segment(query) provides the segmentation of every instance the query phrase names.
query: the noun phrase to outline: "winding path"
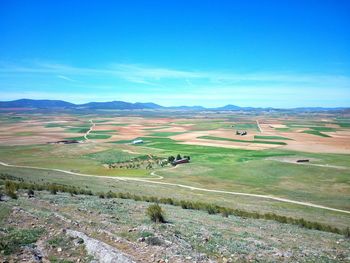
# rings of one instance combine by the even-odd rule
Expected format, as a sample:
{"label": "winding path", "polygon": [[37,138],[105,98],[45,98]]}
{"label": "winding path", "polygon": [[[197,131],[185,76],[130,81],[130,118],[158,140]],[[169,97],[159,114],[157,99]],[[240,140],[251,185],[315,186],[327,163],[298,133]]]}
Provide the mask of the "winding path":
{"label": "winding path", "polygon": [[297,201],[279,197],[277,197],[270,195],[253,194],[247,193],[218,190],[203,188],[195,187],[187,185],[172,183],[163,182],[157,181],[152,180],[160,180],[164,178],[156,174],[155,172],[151,172],[150,176],[155,176],[146,179],[125,177],[109,176],[105,176],[86,174],[78,173],[65,170],[39,167],[28,166],[18,165],[13,165],[0,161],[0,165],[7,167],[22,168],[31,169],[52,171],[61,172],[67,174],[82,176],[95,177],[113,179],[121,181],[134,181],[146,183],[150,184],[154,184],[174,186],[184,188],[191,190],[194,190],[206,192],[228,194],[233,195],[253,197],[262,199],[266,199],[299,205],[327,210],[349,214],[350,214],[350,211],[346,210],[338,209],[320,205],[315,204],[308,202]]}
{"label": "winding path", "polygon": [[256,122],[259,132],[262,133],[263,131],[260,125],[259,120],[256,120]]}
{"label": "winding path", "polygon": [[90,120],[89,120],[91,124],[91,126],[89,130],[85,133],[84,137],[87,142],[89,139],[88,140],[88,136],[95,126],[95,124],[92,119]]}

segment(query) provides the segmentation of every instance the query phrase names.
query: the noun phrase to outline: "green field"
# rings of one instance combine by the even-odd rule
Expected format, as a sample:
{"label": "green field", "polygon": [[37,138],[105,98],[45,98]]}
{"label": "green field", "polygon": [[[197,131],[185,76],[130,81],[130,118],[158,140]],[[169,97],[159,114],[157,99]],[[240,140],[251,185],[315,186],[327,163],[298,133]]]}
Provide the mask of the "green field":
{"label": "green field", "polygon": [[132,143],[133,140],[120,140],[111,142],[109,143],[120,144],[128,144]]}
{"label": "green field", "polygon": [[167,137],[177,135],[179,134],[183,134],[183,132],[156,132],[151,134],[150,135],[150,136],[159,137]]}
{"label": "green field", "polygon": [[55,128],[60,127],[64,127],[67,125],[60,123],[50,123],[48,124],[47,124],[43,127],[48,128]]}
{"label": "green field", "polygon": [[112,133],[116,133],[116,131],[114,130],[94,130],[90,133],[99,134],[105,134]]}
{"label": "green field", "polygon": [[86,138],[91,139],[108,139],[112,136],[107,134],[94,133],[96,132],[92,132],[86,136],[88,137]]}
{"label": "green field", "polygon": [[235,125],[233,127],[238,130],[251,130],[258,131],[258,127],[257,127],[256,123],[241,123],[237,124],[233,124]]}
{"label": "green field", "polygon": [[317,130],[306,130],[302,132],[305,133],[310,134],[322,137],[332,137],[328,135],[321,132]]}
{"label": "green field", "polygon": [[65,129],[65,132],[70,133],[86,133],[89,129],[89,127],[73,127],[75,128],[71,128]]}
{"label": "green field", "polygon": [[346,122],[337,122],[338,125],[343,128],[350,128],[350,121]]}
{"label": "green field", "polygon": [[251,143],[268,144],[285,145],[287,144],[283,142],[270,141],[256,140],[250,141],[252,140],[242,140],[226,138],[221,137],[209,136],[201,136],[197,138],[204,139],[214,140],[225,141],[239,142],[246,143]]}
{"label": "green field", "polygon": [[272,140],[292,140],[290,139],[285,137],[279,136],[269,136],[256,135],[255,134],[254,139]]}
{"label": "green field", "polygon": [[78,136],[76,137],[69,137],[64,139],[68,140],[72,140],[83,141],[85,140],[85,137],[83,136]]}

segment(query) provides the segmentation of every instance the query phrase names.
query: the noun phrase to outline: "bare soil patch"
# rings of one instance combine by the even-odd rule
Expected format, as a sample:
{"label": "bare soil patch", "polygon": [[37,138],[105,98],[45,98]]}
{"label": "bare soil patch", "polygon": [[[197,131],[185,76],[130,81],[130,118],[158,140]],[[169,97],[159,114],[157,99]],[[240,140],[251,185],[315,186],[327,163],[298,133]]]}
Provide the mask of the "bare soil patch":
{"label": "bare soil patch", "polygon": [[300,133],[295,132],[293,133],[280,133],[280,135],[293,139],[293,141],[288,141],[288,144],[282,148],[298,151],[320,153],[320,152],[327,153],[350,153],[350,143],[349,136],[345,135],[341,135],[334,137],[322,137],[310,134]]}

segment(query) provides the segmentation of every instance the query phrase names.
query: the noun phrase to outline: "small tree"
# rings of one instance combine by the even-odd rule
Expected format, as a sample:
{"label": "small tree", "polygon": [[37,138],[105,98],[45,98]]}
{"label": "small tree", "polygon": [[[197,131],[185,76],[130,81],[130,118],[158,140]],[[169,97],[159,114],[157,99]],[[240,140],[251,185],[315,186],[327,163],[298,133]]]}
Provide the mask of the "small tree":
{"label": "small tree", "polygon": [[168,158],[168,162],[172,163],[175,159],[175,157],[173,156],[169,156]]}
{"label": "small tree", "polygon": [[180,154],[178,154],[176,158],[176,160],[181,160],[182,158]]}
{"label": "small tree", "polygon": [[146,213],[153,222],[159,223],[163,223],[165,222],[164,213],[161,207],[157,204],[152,204],[154,205],[151,205],[147,208]]}

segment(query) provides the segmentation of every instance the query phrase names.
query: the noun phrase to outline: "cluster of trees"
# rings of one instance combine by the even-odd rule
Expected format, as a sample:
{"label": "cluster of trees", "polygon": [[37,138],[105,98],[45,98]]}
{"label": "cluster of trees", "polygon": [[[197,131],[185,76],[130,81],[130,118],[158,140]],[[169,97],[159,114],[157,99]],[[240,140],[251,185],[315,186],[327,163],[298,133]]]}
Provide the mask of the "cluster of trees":
{"label": "cluster of trees", "polygon": [[182,158],[180,154],[177,154],[176,158],[173,156],[169,156],[168,158],[168,162],[171,163],[175,161],[176,160],[186,159],[190,160],[190,156],[186,155],[185,154]]}
{"label": "cluster of trees", "polygon": [[127,164],[121,163],[114,163],[112,164],[108,164],[109,169],[116,168],[120,168],[120,169],[124,168],[129,169],[138,169],[142,166],[141,165],[140,163],[125,163]]}
{"label": "cluster of trees", "polygon": [[179,154],[177,154],[176,157],[172,156],[169,156],[166,161],[159,157],[153,156],[151,158],[147,155],[135,158],[133,158],[129,160],[110,163],[107,163],[109,169],[117,168],[122,169],[122,168],[127,169],[141,169],[139,168],[152,169],[158,166],[163,167],[170,163],[172,163],[177,160],[186,159],[190,160],[190,156],[186,155],[183,156],[183,157]]}
{"label": "cluster of trees", "polygon": [[[246,218],[273,220],[282,223],[293,224],[305,228],[331,232],[339,234],[343,234],[347,237],[350,237],[350,229],[348,228],[341,230],[338,228],[328,225],[316,222],[309,221],[302,218],[293,218],[279,215],[272,213],[265,213],[251,212],[238,209],[228,208],[208,203],[192,201],[180,200],[169,198],[161,198],[150,196],[142,196],[133,194],[126,192],[114,192],[110,191],[105,193],[101,192],[95,194],[101,198],[112,198],[131,199],[137,201],[141,201],[150,202],[158,204],[165,204],[179,206],[184,209],[188,209],[206,211],[210,214],[217,214],[221,213],[223,217],[228,217],[229,215],[233,215]],[[43,184],[19,182],[7,180],[5,183],[5,190],[7,194],[12,193],[20,189],[28,189],[41,191],[42,190],[47,190],[54,194],[58,192],[67,192],[73,195],[75,194],[94,195],[94,194],[91,190],[83,189],[72,186],[61,185],[57,184]],[[155,219],[159,222],[164,219],[163,211],[159,212],[159,208],[152,207],[149,215],[152,220],[156,216],[152,213],[163,215],[163,219],[159,217]],[[4,180],[0,180],[0,184],[4,184]]]}
{"label": "cluster of trees", "polygon": [[153,169],[153,167],[158,165],[162,167],[164,166],[164,161],[163,163],[162,158],[150,155],[143,155],[145,156],[141,156],[127,160],[108,163],[107,162],[109,170],[110,169],[114,168],[135,169],[145,168],[146,169]]}

